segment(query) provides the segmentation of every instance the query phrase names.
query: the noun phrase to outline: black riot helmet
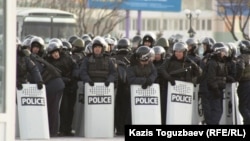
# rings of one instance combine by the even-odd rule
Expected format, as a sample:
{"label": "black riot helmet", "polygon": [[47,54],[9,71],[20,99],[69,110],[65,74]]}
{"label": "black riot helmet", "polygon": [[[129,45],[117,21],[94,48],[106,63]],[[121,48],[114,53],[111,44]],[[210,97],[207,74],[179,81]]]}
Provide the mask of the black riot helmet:
{"label": "black riot helmet", "polygon": [[32,38],[27,38],[25,39],[24,40],[21,45],[23,49],[30,49],[31,47],[30,48],[31,43],[30,45],[31,41]]}
{"label": "black riot helmet", "polygon": [[240,41],[238,45],[240,49],[240,53],[243,54],[250,54],[250,41],[246,40],[241,40],[243,41]]}
{"label": "black riot helmet", "polygon": [[227,58],[229,55],[229,48],[222,42],[218,42],[216,43],[212,46],[213,50],[214,55],[215,54],[219,54],[224,53],[224,54]]}
{"label": "black riot helmet", "polygon": [[147,46],[141,46],[139,47],[138,47],[135,53],[136,53],[136,58],[141,61],[147,61],[153,57],[154,55],[154,50]]}
{"label": "black riot helmet", "polygon": [[67,51],[71,51],[72,49],[72,45],[70,44],[71,43],[65,40],[63,40],[62,43],[63,45],[63,49]]}
{"label": "black riot helmet", "polygon": [[202,40],[202,44],[207,46],[206,47],[205,53],[209,53],[213,52],[213,47],[212,46],[216,43],[215,39],[214,39],[211,37],[206,37]]}
{"label": "black riot helmet", "polygon": [[166,38],[162,37],[161,37],[157,40],[155,45],[157,46],[161,46],[165,49],[167,50],[168,47],[169,49],[169,42]]}
{"label": "black riot helmet", "polygon": [[142,44],[145,45],[143,44],[147,41],[151,43],[151,47],[150,45],[151,48],[155,43],[156,39],[156,35],[152,33],[148,33],[144,35],[142,39]]}
{"label": "black riot helmet", "polygon": [[89,55],[93,53],[92,46],[92,42],[91,42],[87,44],[84,51],[87,55]]}
{"label": "black riot helmet", "polygon": [[176,51],[187,52],[188,48],[186,43],[184,42],[176,42],[173,46],[173,51]]}
{"label": "black riot helmet", "polygon": [[43,39],[43,38],[36,36],[32,38],[30,43],[31,51],[33,54],[34,52],[32,50],[33,47],[35,46],[39,48],[39,52],[37,53],[39,56],[43,56],[45,52],[44,48],[45,44],[44,40]]}
{"label": "black riot helmet", "polygon": [[52,43],[49,43],[47,48],[46,49],[48,55],[49,53],[49,55],[55,51],[60,51],[60,44],[56,42],[51,42]]}
{"label": "black riot helmet", "polygon": [[140,43],[141,45],[142,37],[139,35],[135,35],[132,39],[132,48],[136,48],[139,47]]}
{"label": "black riot helmet", "polygon": [[73,35],[69,37],[68,41],[72,44],[74,41],[74,40],[80,38],[76,35]]}
{"label": "black riot helmet", "polygon": [[230,42],[226,44],[229,49],[229,57],[235,58],[236,56],[237,58],[237,47],[234,43]]}
{"label": "black riot helmet", "polygon": [[87,38],[91,38],[88,34],[84,34],[80,37],[84,40]]}
{"label": "black riot helmet", "polygon": [[131,46],[131,43],[129,39],[127,38],[120,38],[122,39],[118,40],[117,47],[118,51],[123,51],[121,50],[129,51]]}
{"label": "black riot helmet", "polygon": [[85,48],[92,40],[92,38],[88,36],[84,37],[86,38],[82,38],[85,44]]}
{"label": "black riot helmet", "polygon": [[92,44],[92,50],[94,50],[94,49],[97,45],[102,47],[102,52],[104,52],[107,47],[107,44],[104,38],[100,36],[97,36],[93,39]]}
{"label": "black riot helmet", "polygon": [[166,55],[166,50],[161,46],[160,46],[156,45],[158,46],[153,46],[153,48],[151,49],[153,49],[155,54],[160,54],[161,55],[161,59],[165,59]]}
{"label": "black riot helmet", "polygon": [[60,48],[64,47],[63,46],[62,40],[61,40],[58,38],[53,38],[49,40],[49,43],[56,42],[60,45]]}

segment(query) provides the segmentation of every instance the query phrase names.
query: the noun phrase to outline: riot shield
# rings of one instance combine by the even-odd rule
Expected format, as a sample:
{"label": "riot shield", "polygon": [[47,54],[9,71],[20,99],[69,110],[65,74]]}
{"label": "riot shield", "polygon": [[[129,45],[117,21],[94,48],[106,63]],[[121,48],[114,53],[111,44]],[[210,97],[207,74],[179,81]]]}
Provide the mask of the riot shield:
{"label": "riot shield", "polygon": [[37,89],[37,85],[35,84],[23,84],[23,89],[21,90],[17,90],[17,97],[18,113],[19,123],[20,139],[49,139],[50,137],[49,132],[48,117],[47,110],[47,106],[46,93],[45,86],[40,90]]}
{"label": "riot shield", "polygon": [[141,88],[141,85],[131,85],[131,102],[132,120],[132,124],[148,124],[146,125],[155,124],[153,125],[157,124],[160,125],[161,123],[161,118],[160,95],[160,91],[159,84],[156,84],[156,83],[144,89]]}
{"label": "riot shield", "polygon": [[190,125],[192,124],[192,120],[193,100],[193,94],[194,84],[189,82],[178,81],[174,81],[176,82],[176,85],[172,86],[168,81],[168,89],[167,108],[167,115],[166,124],[181,124]]}

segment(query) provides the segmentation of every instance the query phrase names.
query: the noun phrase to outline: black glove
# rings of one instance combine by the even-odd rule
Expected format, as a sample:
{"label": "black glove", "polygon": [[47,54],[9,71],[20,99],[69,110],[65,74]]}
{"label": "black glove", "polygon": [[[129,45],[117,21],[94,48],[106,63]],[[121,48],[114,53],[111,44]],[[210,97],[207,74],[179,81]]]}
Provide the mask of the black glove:
{"label": "black glove", "polygon": [[17,83],[17,88],[18,90],[22,90],[23,88],[22,83]]}
{"label": "black glove", "polygon": [[146,81],[147,85],[150,86],[153,84],[153,83],[150,78],[147,78]]}
{"label": "black glove", "polygon": [[147,82],[146,84],[145,82],[142,86],[142,89],[146,89],[148,86]]}
{"label": "black glove", "polygon": [[71,80],[71,79],[66,77],[62,77],[63,80],[65,84],[69,83]]}
{"label": "black glove", "polygon": [[235,79],[233,77],[229,76],[226,77],[226,82],[231,83],[235,82]]}
{"label": "black glove", "polygon": [[213,92],[214,98],[218,99],[216,98],[222,98],[222,95],[218,88],[214,88],[216,89],[213,89],[212,94]]}
{"label": "black glove", "polygon": [[168,79],[171,85],[174,86],[176,85],[175,80],[173,77],[169,77]]}
{"label": "black glove", "polygon": [[105,85],[107,88],[110,84],[110,82],[109,81],[105,81]]}
{"label": "black glove", "polygon": [[90,86],[94,86],[94,82],[91,80],[88,82]]}
{"label": "black glove", "polygon": [[43,87],[43,83],[42,82],[38,82],[37,85],[37,87],[40,91]]}

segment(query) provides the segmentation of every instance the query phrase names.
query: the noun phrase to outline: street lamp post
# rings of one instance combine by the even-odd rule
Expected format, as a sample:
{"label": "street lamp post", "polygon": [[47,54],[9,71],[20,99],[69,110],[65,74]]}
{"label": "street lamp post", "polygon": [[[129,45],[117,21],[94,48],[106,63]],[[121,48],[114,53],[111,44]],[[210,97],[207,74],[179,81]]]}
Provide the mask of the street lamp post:
{"label": "street lamp post", "polygon": [[[192,26],[192,22],[193,18],[198,18],[199,14],[200,16],[201,11],[198,9],[193,12],[188,9],[187,9],[183,12],[185,12],[187,19],[188,17],[189,23],[189,28],[188,33],[190,38],[193,38],[195,36],[196,32],[194,30]],[[194,13],[195,15],[197,17],[194,17]]]}

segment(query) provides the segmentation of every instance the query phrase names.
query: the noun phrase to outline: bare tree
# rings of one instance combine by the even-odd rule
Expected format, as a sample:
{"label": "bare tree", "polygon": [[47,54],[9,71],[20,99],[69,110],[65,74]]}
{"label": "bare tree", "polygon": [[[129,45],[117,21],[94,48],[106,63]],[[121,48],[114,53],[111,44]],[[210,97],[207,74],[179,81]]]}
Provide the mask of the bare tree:
{"label": "bare tree", "polygon": [[[227,28],[233,36],[234,40],[238,41],[238,37],[236,36],[235,31],[236,25],[239,25],[239,28],[243,38],[249,40],[249,35],[246,30],[249,23],[250,11],[250,5],[249,7],[250,2],[247,0],[217,0],[218,6],[218,11],[217,11],[219,15],[223,20]],[[237,23],[238,22],[240,23]]]}

